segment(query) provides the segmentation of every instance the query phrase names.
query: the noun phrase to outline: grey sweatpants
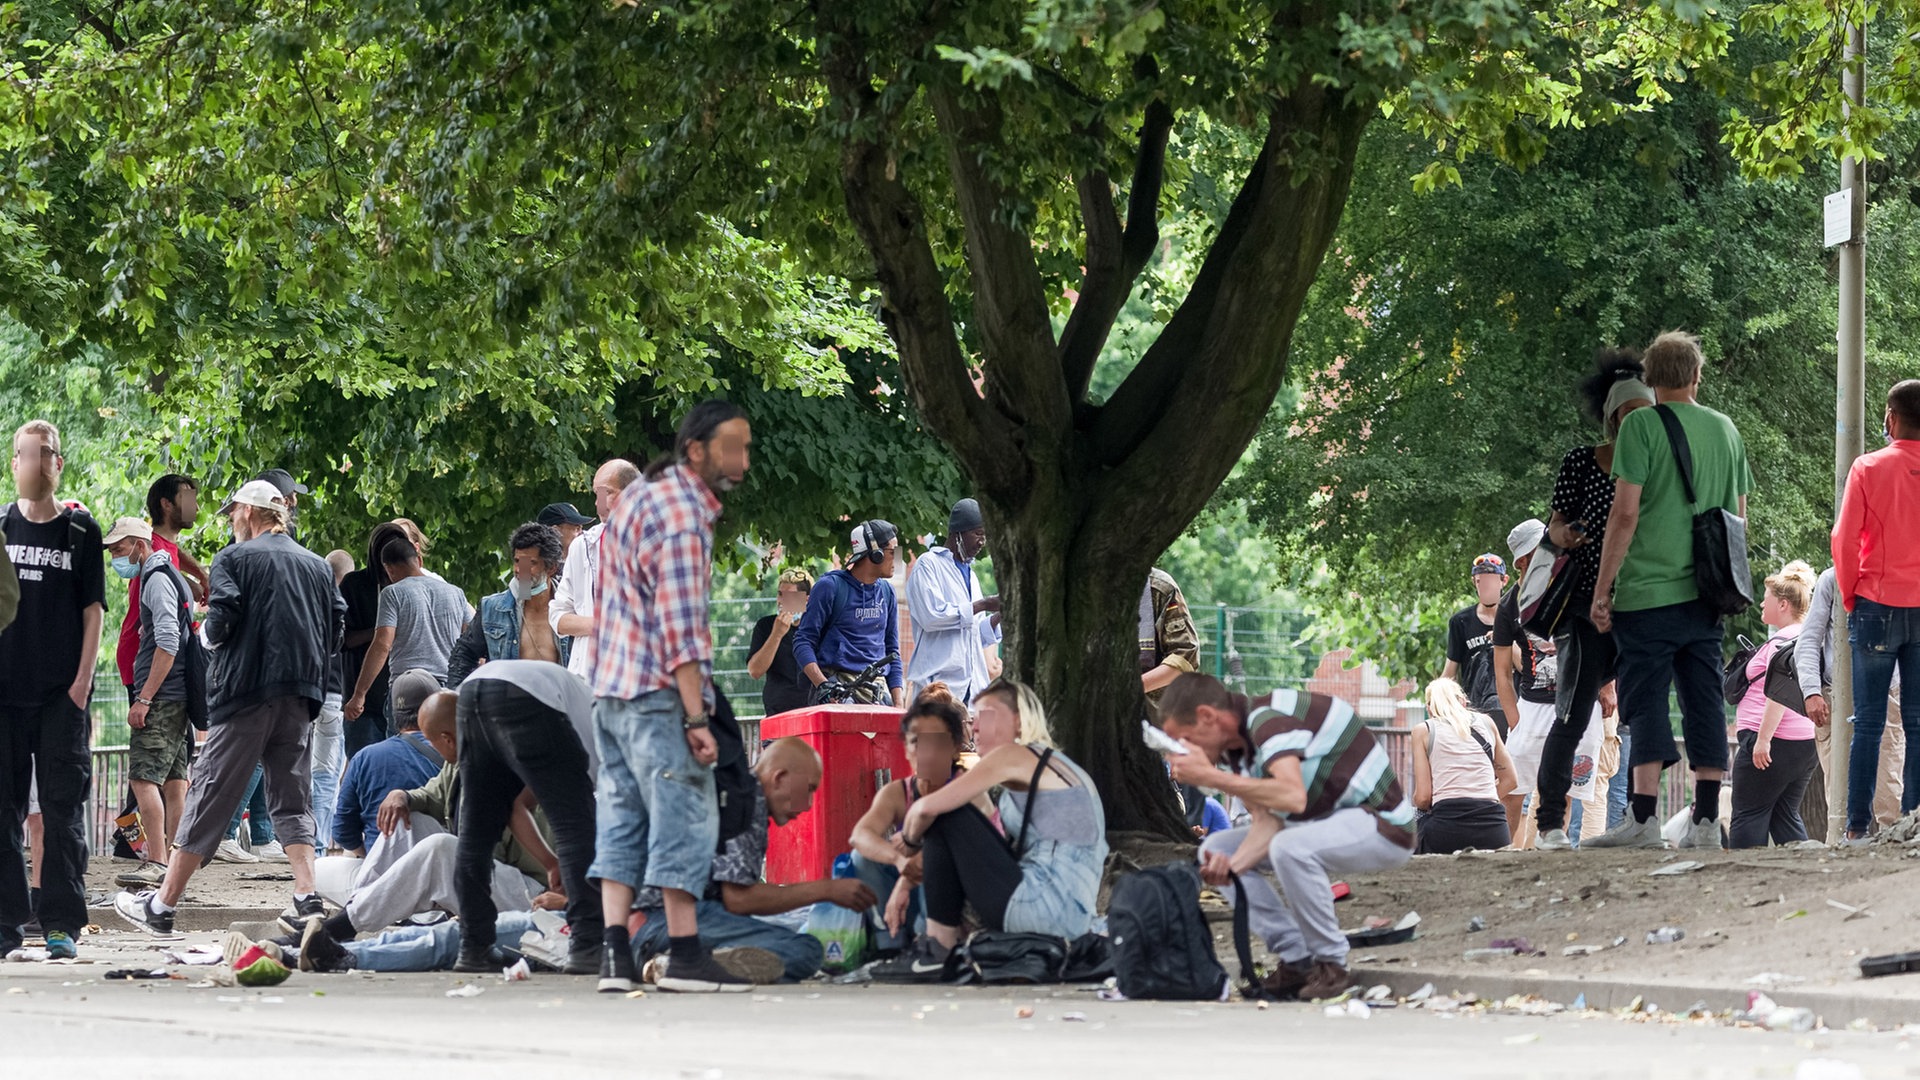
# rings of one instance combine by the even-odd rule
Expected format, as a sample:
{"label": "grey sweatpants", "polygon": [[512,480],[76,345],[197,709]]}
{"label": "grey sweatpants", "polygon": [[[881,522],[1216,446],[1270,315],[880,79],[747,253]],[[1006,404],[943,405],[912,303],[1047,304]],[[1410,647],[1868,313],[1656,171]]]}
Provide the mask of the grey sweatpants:
{"label": "grey sweatpants", "polygon": [[263,765],[263,784],[276,838],[283,846],[313,845],[315,833],[311,809],[311,777],[309,743],[316,703],[299,697],[274,698],[237,711],[211,728],[191,768],[190,785],[175,847],[208,860],[214,854],[247,791],[255,764]]}
{"label": "grey sweatpants", "polygon": [[[1381,836],[1372,813],[1352,807],[1317,820],[1287,823],[1269,844],[1268,859],[1241,877],[1249,906],[1250,929],[1285,963],[1298,965],[1310,960],[1345,964],[1349,948],[1336,916],[1329,873],[1360,873],[1386,871],[1406,864],[1412,852]],[[1201,844],[1201,853],[1216,852],[1230,856],[1240,845],[1250,829],[1241,827],[1213,833]],[[1235,899],[1230,885],[1221,890],[1231,903]],[[1268,872],[1279,882],[1277,892]]]}
{"label": "grey sweatpants", "polygon": [[[368,854],[345,911],[357,931],[374,931],[421,912],[436,910],[459,913],[454,878],[457,838],[424,814],[413,813],[408,827],[380,837]],[[517,868],[494,861],[492,897],[498,911],[531,911],[533,899],[546,887]]]}

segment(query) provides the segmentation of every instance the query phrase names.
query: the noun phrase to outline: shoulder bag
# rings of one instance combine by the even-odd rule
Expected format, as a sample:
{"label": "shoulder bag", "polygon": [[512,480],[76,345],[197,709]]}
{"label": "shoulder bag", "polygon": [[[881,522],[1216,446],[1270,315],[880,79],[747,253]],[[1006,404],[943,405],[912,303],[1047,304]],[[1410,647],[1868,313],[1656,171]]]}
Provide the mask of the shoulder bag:
{"label": "shoulder bag", "polygon": [[[1753,605],[1752,579],[1748,561],[1746,519],[1723,508],[1715,507],[1702,512],[1696,510],[1693,517],[1692,534],[1695,578],[1700,598],[1719,615],[1737,615]],[[1678,417],[1668,405],[1654,406],[1666,429],[1674,452],[1686,498],[1690,507],[1697,506],[1690,445]]]}

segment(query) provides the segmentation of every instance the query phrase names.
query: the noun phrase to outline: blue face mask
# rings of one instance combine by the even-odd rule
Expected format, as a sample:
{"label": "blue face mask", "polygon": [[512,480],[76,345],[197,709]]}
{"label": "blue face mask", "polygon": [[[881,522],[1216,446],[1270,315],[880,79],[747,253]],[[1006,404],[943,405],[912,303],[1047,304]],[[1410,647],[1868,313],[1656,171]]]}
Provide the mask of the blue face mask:
{"label": "blue face mask", "polygon": [[139,566],[131,557],[123,556],[114,556],[111,561],[111,565],[115,572],[123,579],[133,579],[139,574]]}
{"label": "blue face mask", "polygon": [[528,583],[516,575],[509,581],[509,592],[516,601],[523,603],[531,597],[546,591],[549,583],[543,578],[533,583]]}

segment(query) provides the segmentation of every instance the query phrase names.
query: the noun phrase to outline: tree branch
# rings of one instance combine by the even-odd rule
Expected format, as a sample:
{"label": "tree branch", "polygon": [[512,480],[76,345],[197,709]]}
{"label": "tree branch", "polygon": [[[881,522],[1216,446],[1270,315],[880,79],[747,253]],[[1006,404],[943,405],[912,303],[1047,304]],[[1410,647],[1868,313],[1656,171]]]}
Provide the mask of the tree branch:
{"label": "tree branch", "polygon": [[108,47],[115,52],[124,52],[128,44],[115,29],[109,20],[96,13],[85,3],[76,4],[78,21],[82,24],[91,27],[101,33]]}
{"label": "tree branch", "polygon": [[[1109,179],[1103,169],[1077,179],[1087,240],[1082,289],[1061,338],[1059,358],[1070,399],[1077,403],[1085,398],[1097,360],[1136,281],[1158,245],[1158,203],[1164,180],[1165,152],[1175,116],[1163,100],[1156,98],[1148,104],[1143,119],[1124,232],[1114,211]],[[1158,75],[1151,59],[1143,57],[1142,75]]]}

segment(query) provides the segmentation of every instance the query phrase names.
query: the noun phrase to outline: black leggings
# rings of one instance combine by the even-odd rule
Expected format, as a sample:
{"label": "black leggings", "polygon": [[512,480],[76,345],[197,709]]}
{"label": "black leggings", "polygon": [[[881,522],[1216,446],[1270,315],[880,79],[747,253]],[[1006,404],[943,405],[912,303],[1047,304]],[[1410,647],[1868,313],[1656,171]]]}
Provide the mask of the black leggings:
{"label": "black leggings", "polygon": [[1773,739],[1771,766],[1763,771],[1754,766],[1751,755],[1758,733],[1744,729],[1737,734],[1738,747],[1731,772],[1732,819],[1729,825],[1729,849],[1764,847],[1769,839],[1780,846],[1809,838],[1800,813],[1800,805],[1818,762],[1815,740]]}
{"label": "black leggings", "polygon": [[[1610,634],[1600,632],[1585,616],[1575,614],[1567,619],[1555,640],[1558,663],[1558,688],[1554,722],[1544,742],[1536,783],[1536,819],[1540,833],[1566,827],[1567,800],[1577,748],[1592,718],[1600,688],[1615,677],[1617,654]],[[1622,759],[1615,782],[1626,782],[1630,772],[1626,761]],[[1597,836],[1601,829],[1595,825],[1583,825],[1584,833]]]}
{"label": "black leggings", "polygon": [[923,838],[923,885],[927,919],[955,928],[961,924],[965,905],[970,902],[988,930],[1003,930],[1006,907],[1023,878],[1023,872],[1004,839],[987,817],[971,804],[936,817]]}

